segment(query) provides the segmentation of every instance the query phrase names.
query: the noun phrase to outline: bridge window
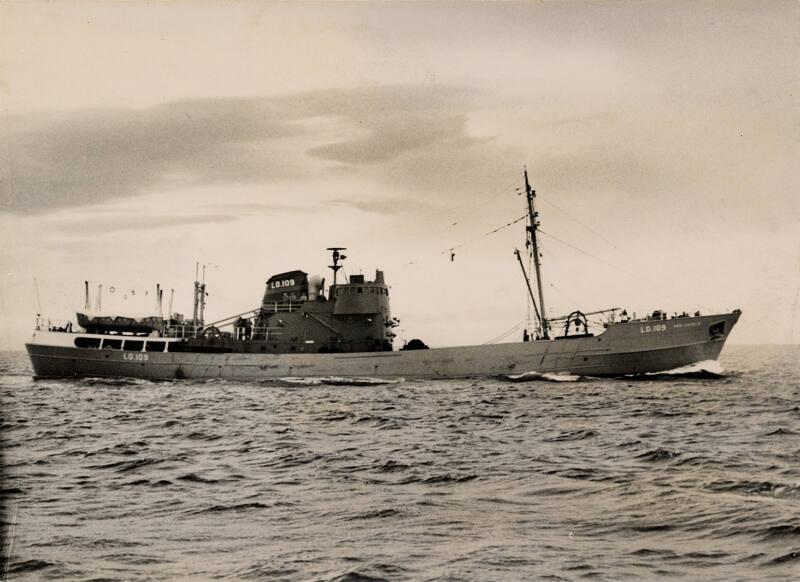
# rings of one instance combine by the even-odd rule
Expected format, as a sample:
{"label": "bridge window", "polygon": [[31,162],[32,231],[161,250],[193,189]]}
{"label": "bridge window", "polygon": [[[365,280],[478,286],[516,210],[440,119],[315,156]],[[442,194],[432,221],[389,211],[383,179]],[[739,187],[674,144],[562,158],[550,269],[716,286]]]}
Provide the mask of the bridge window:
{"label": "bridge window", "polygon": [[79,348],[87,348],[98,349],[100,348],[101,340],[100,338],[79,337],[74,340],[75,346]]}
{"label": "bridge window", "polygon": [[144,342],[140,340],[125,340],[124,349],[128,351],[142,351],[143,345],[144,347]]}
{"label": "bridge window", "polygon": [[122,350],[122,340],[118,339],[103,339],[103,343],[102,345],[103,349],[111,349]]}
{"label": "bridge window", "polygon": [[358,287],[357,290],[358,294],[363,293],[363,289],[362,287]]}
{"label": "bridge window", "polygon": [[146,344],[146,350],[144,351],[151,352],[161,352],[165,351],[166,342],[162,341],[150,341],[148,340]]}

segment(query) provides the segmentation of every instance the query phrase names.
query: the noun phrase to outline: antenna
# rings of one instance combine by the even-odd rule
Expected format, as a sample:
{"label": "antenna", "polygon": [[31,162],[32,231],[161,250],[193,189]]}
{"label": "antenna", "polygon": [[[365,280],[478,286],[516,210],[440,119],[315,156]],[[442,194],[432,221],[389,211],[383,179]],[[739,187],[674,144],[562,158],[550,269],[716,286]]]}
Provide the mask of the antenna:
{"label": "antenna", "polygon": [[347,259],[346,255],[340,253],[339,251],[348,250],[343,247],[328,247],[326,250],[332,251],[332,259],[333,265],[328,266],[333,270],[333,285],[336,286],[337,274],[338,270],[342,268],[342,265],[339,265],[339,261]]}

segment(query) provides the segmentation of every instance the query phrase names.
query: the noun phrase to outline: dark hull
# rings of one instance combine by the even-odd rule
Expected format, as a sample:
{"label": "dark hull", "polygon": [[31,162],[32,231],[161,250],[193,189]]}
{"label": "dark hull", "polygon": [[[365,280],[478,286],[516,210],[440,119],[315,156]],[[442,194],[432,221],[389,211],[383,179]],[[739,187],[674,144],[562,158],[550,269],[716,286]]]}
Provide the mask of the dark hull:
{"label": "dark hull", "polygon": [[576,374],[586,376],[616,376],[665,371],[702,361],[717,359],[731,330],[739,318],[739,312],[719,315],[615,324],[599,335],[520,343],[470,346],[411,351],[322,354],[273,354],[165,352],[155,353],[73,348],[68,340],[79,334],[48,333],[38,332],[26,346],[37,378],[64,377],[130,377],[151,379],[216,378],[251,380],[286,377],[448,378],[456,377],[518,374],[527,372]]}

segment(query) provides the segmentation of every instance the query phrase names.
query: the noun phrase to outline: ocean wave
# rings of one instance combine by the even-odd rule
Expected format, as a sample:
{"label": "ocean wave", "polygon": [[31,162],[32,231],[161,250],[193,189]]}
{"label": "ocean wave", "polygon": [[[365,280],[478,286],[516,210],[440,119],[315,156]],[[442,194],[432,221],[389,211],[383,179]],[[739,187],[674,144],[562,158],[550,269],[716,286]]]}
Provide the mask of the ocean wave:
{"label": "ocean wave", "polygon": [[566,431],[561,433],[556,437],[545,439],[545,442],[554,442],[571,441],[582,440],[596,436],[597,436],[597,433],[591,430],[576,430],[574,431]]}
{"label": "ocean wave", "polygon": [[177,477],[177,480],[182,481],[195,483],[208,484],[214,484],[219,483],[219,479],[208,478],[200,476],[194,473],[190,473]]}
{"label": "ocean wave", "polygon": [[779,525],[771,526],[761,531],[759,537],[765,541],[780,540],[784,539],[793,540],[800,540],[800,525],[794,524],[781,524]]}
{"label": "ocean wave", "polygon": [[800,434],[796,431],[789,429],[784,428],[780,427],[772,431],[766,433],[762,436],[783,436],[792,435],[792,436]]}
{"label": "ocean wave", "polygon": [[366,424],[384,430],[396,430],[402,427],[404,423],[398,419],[376,415],[365,415],[352,421],[352,424]]}
{"label": "ocean wave", "polygon": [[94,465],[90,465],[88,469],[112,469],[116,472],[126,472],[150,465],[156,464],[164,462],[165,459],[155,458],[143,458],[130,461],[118,461],[104,464]]}
{"label": "ocean wave", "polygon": [[330,582],[388,582],[388,579],[384,578],[360,573],[356,571],[351,571],[336,576],[330,579]]}
{"label": "ocean wave", "polygon": [[800,561],[800,551],[792,551],[788,553],[777,557],[769,561],[767,565],[780,565],[785,564],[791,562]]}
{"label": "ocean wave", "polygon": [[313,376],[307,377],[297,376],[299,377],[291,376],[260,380],[260,384],[274,385],[290,387],[295,386],[372,386],[389,385],[401,383],[406,380],[402,378],[388,379],[383,378],[365,377]]}
{"label": "ocean wave", "polygon": [[687,379],[702,379],[704,380],[725,378],[724,370],[721,364],[715,360],[707,360],[669,370],[626,375],[621,378],[639,380],[664,380]]}
{"label": "ocean wave", "polygon": [[377,519],[382,519],[401,515],[401,511],[391,508],[386,508],[388,509],[373,510],[351,516],[344,518],[348,521],[355,521]]}
{"label": "ocean wave", "polygon": [[267,509],[271,506],[258,502],[251,502],[247,503],[243,503],[226,505],[222,504],[215,505],[199,509],[194,509],[187,512],[187,513],[192,514],[217,513],[250,511],[257,509]]}
{"label": "ocean wave", "polygon": [[83,378],[65,379],[65,381],[86,386],[99,386],[118,387],[141,386],[152,385],[154,381],[138,378],[131,378],[125,377],[121,378],[101,377],[81,377]]}
{"label": "ocean wave", "polygon": [[640,454],[636,458],[646,461],[653,462],[659,462],[668,461],[680,456],[683,453],[660,448],[659,448]]}
{"label": "ocean wave", "polygon": [[330,376],[321,378],[323,384],[334,386],[359,386],[382,385],[388,385],[401,383],[405,381],[403,378],[388,379],[365,377],[352,377],[354,378]]}
{"label": "ocean wave", "polygon": [[738,493],[748,495],[762,495],[780,497],[795,497],[800,496],[800,486],[783,483],[777,483],[770,481],[747,481],[719,480],[707,484],[706,488],[715,492]]}
{"label": "ocean wave", "polygon": [[281,567],[271,563],[267,564],[258,564],[247,568],[237,573],[236,578],[245,579],[267,580],[280,579],[287,579],[287,577],[296,577],[298,570],[294,568]]}
{"label": "ocean wave", "polygon": [[459,475],[452,475],[449,473],[444,473],[446,474],[433,475],[429,477],[420,479],[415,479],[415,481],[426,484],[437,484],[460,483],[471,481],[477,479],[478,476],[473,474]]}
{"label": "ocean wave", "polygon": [[55,566],[55,563],[37,559],[32,559],[19,562],[12,562],[7,568],[7,572],[11,574],[23,574],[40,571]]}
{"label": "ocean wave", "polygon": [[388,460],[374,468],[379,472],[386,473],[390,473],[404,471],[410,468],[410,466],[406,464],[400,463],[392,460]]}

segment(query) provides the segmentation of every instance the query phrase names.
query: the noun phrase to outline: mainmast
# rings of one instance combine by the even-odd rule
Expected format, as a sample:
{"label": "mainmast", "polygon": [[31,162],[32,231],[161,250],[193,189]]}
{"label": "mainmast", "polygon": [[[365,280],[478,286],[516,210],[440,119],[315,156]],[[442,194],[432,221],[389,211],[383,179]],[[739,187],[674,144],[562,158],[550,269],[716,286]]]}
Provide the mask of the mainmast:
{"label": "mainmast", "polygon": [[528,206],[529,218],[529,224],[526,229],[528,233],[526,244],[531,255],[534,263],[540,310],[539,315],[539,331],[542,339],[549,339],[549,327],[547,319],[544,299],[543,295],[541,271],[538,237],[537,233],[539,225],[538,218],[538,213],[535,208],[535,200],[536,194],[529,184],[527,170],[526,168],[524,172],[525,188]]}

